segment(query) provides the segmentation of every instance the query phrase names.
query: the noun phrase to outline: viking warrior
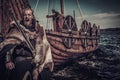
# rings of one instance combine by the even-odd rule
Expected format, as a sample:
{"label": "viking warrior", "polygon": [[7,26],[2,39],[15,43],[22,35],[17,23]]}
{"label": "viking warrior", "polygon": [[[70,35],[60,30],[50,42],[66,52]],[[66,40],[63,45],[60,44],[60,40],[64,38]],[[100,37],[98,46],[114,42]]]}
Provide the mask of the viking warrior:
{"label": "viking warrior", "polygon": [[[8,34],[5,39],[1,44],[0,42],[0,52],[2,53],[6,53],[6,68],[9,70],[14,70],[16,74],[11,78],[14,79],[13,77],[15,76],[18,78],[15,80],[23,80],[21,79],[26,78],[26,75],[24,76],[26,70],[33,74],[33,78],[34,80],[38,80],[39,73],[40,74],[41,74],[43,70],[49,68],[51,72],[53,69],[53,61],[52,59],[50,46],[47,40],[45,32],[43,28],[39,25],[38,21],[35,20],[32,9],[28,8],[25,8],[23,12],[23,20],[21,21],[17,21],[17,23],[13,21],[10,25],[10,29],[8,30]],[[19,24],[19,28],[24,32],[26,36],[22,36],[24,35],[15,27]],[[27,44],[27,41],[29,41],[33,47],[34,49],[32,50],[28,47],[31,45]],[[45,80],[48,80],[44,77],[40,76]],[[24,75],[23,73],[24,71]],[[21,70],[22,69],[24,70]]]}

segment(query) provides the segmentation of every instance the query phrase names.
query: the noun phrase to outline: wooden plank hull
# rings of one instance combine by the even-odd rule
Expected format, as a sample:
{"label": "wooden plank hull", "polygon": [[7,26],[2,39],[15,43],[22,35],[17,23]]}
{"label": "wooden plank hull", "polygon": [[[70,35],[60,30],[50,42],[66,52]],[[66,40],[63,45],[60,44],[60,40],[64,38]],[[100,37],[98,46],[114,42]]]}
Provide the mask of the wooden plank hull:
{"label": "wooden plank hull", "polygon": [[71,48],[66,47],[64,42],[64,38],[66,38],[66,39],[70,37],[69,34],[63,33],[61,32],[47,31],[46,30],[47,38],[51,46],[52,54],[53,58],[53,62],[54,60],[55,64],[59,64],[67,62],[71,59],[78,56],[82,54],[89,53],[97,49],[98,47],[99,38],[96,36],[84,36],[77,34],[71,36],[72,40],[74,40],[74,42],[71,47]]}
{"label": "wooden plank hull", "polygon": [[[60,21],[59,22],[58,20],[56,24],[53,25],[57,28],[54,29],[54,31],[46,31],[47,37],[49,42],[51,46],[52,53],[53,59],[56,64],[63,63],[69,61],[69,59],[73,58],[73,57],[84,53],[88,53],[93,51],[97,49],[99,41],[99,36],[95,36],[96,31],[95,30],[97,29],[92,29],[91,32],[94,32],[92,36],[88,36],[86,35],[85,37],[84,33],[79,34],[80,30],[78,32],[78,29],[77,29],[75,20],[74,19],[73,20],[71,16],[67,16],[64,20],[62,28],[61,27],[59,24],[60,28],[57,27],[58,26],[57,24],[62,22],[60,17]],[[13,21],[13,18],[9,15],[8,15],[9,13],[7,12],[12,12],[16,17],[19,20],[23,19],[22,18],[22,10],[26,7],[30,7],[28,0],[9,0],[11,1],[5,0],[0,0],[1,1],[1,5],[2,5],[0,8],[1,13],[0,14],[0,25],[1,31],[0,31],[3,35],[4,36],[5,36],[7,31],[8,31],[8,27],[11,21]],[[91,27],[86,22],[85,20],[81,26],[81,31],[86,32],[88,32]],[[69,30],[70,29],[71,29],[71,33],[70,35]],[[53,21],[53,23],[57,21],[55,19],[55,21]],[[62,29],[60,30],[55,30],[57,29]],[[95,24],[94,26],[91,28],[94,28]],[[62,30],[62,32],[58,32],[60,31]],[[69,28],[68,27],[69,24]]]}

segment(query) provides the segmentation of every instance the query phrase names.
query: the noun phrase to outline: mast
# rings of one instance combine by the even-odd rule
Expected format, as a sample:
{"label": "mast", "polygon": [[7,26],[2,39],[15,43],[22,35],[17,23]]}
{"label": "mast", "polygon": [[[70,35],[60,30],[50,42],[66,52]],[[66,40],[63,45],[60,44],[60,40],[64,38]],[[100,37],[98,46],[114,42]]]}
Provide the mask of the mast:
{"label": "mast", "polygon": [[62,15],[64,15],[64,1],[62,0],[60,0],[61,12]]}
{"label": "mast", "polygon": [[73,11],[74,21],[75,19],[75,10],[73,10]]}

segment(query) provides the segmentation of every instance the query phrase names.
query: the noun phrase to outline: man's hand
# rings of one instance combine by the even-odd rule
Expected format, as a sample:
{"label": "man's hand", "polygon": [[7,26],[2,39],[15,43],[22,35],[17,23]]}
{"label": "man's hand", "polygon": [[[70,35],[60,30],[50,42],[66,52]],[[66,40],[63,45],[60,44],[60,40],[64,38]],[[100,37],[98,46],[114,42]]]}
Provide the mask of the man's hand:
{"label": "man's hand", "polygon": [[6,67],[7,69],[12,70],[14,67],[15,69],[15,66],[13,62],[11,61],[6,63]]}
{"label": "man's hand", "polygon": [[38,77],[39,73],[37,68],[33,70],[33,80],[38,80]]}

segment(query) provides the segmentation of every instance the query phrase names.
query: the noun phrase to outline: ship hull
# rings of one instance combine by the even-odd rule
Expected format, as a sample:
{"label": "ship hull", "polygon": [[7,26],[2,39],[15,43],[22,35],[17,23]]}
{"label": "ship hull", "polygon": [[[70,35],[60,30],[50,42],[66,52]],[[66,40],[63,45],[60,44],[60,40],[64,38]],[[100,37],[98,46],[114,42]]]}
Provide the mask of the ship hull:
{"label": "ship hull", "polygon": [[[77,34],[78,31],[75,32],[77,33],[72,35],[72,36],[68,34],[60,32],[48,31],[46,31],[47,38],[51,46],[51,48],[53,60],[56,66],[57,65],[62,64],[67,62],[74,58],[75,58],[81,55],[82,54],[89,53],[94,51],[98,48],[98,44],[97,43],[99,42],[99,38],[96,36],[91,36],[81,35]],[[69,48],[68,46],[69,44]],[[65,42],[66,41],[68,42]]]}

